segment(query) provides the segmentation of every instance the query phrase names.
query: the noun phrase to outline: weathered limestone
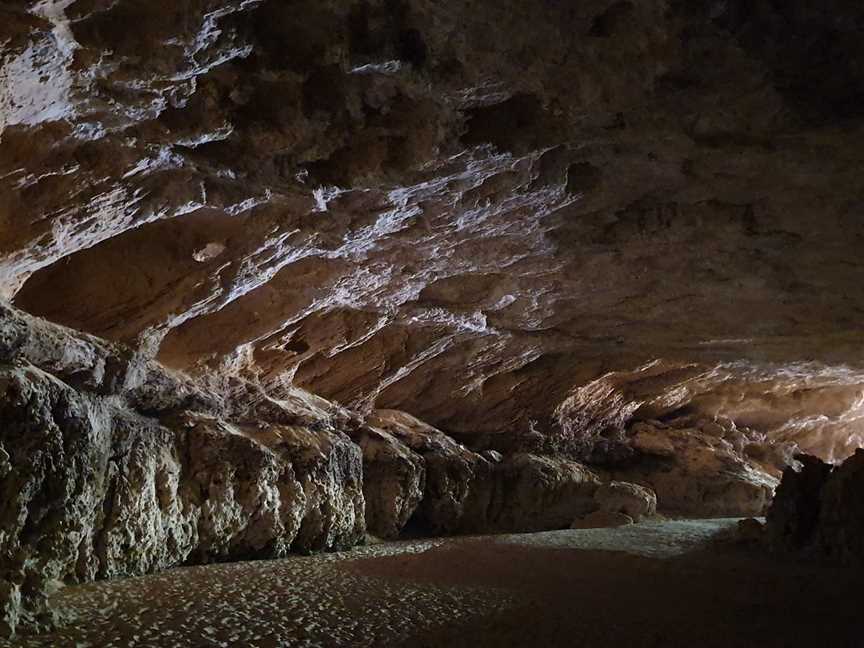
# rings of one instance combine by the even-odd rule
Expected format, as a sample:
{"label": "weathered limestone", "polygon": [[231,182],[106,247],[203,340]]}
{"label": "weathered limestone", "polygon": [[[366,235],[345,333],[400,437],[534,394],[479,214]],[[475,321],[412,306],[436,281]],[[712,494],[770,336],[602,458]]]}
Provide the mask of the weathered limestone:
{"label": "weathered limestone", "polygon": [[123,347],[65,329],[3,306],[0,328],[0,588],[4,634],[48,626],[56,622],[46,600],[52,589],[67,583],[148,573],[184,564],[284,556],[288,553],[347,548],[364,540],[366,533],[394,539],[410,524],[427,534],[565,529],[574,518],[595,509],[599,475],[578,462],[528,453],[475,453],[440,431],[400,411],[378,411],[366,419],[288,385],[276,397],[252,382],[214,378],[207,383],[172,372]]}
{"label": "weathered limestone", "polygon": [[337,432],[294,432],[295,438],[282,440],[283,429],[275,429],[280,444],[269,445],[230,429],[230,425],[197,423],[175,429],[124,408],[115,398],[79,392],[32,365],[0,368],[0,439],[10,455],[0,486],[3,497],[0,537],[6,587],[21,588],[23,597],[38,596],[41,584],[53,581],[78,581],[146,573],[189,562],[282,556],[291,550],[302,551],[348,547],[363,539],[364,528],[360,450]]}
{"label": "weathered limestone", "polygon": [[[32,629],[52,621],[43,601],[52,584],[148,573],[191,562],[284,556],[287,552],[345,548],[362,541],[365,531],[361,450],[322,418],[314,425],[288,425],[266,409],[253,403],[256,419],[228,421],[217,416],[228,412],[219,395],[146,362],[138,367],[114,347],[6,310],[0,324],[0,549],[5,631],[9,633],[20,623]],[[126,377],[116,381],[105,368],[113,367]],[[132,382],[134,372],[148,375]]]}
{"label": "weathered limestone", "polygon": [[418,524],[432,533],[461,533],[487,531],[525,531],[564,528],[577,516],[592,509],[599,478],[593,471],[578,463],[564,459],[521,453],[502,458],[495,453],[488,458],[468,450],[439,431],[404,413],[393,411],[379,411],[369,419],[369,423],[386,430],[422,459],[425,469],[425,489],[415,515]]}
{"label": "weathered limestone", "polygon": [[[841,460],[860,442],[847,433],[864,376],[857,325],[863,303],[859,255],[864,223],[850,207],[863,202],[864,131],[859,98],[862,8],[856,0],[723,1],[438,2],[434,0],[295,0],[58,1],[2,3],[0,24],[0,294],[32,313],[108,339],[145,347],[171,368],[257,380],[274,393],[289,375],[296,385],[354,409],[399,408],[461,438],[529,428],[554,433],[554,410],[572,392],[610,371],[632,371],[658,358],[680,367],[698,365],[705,380],[673,393],[642,383],[648,397],[749,422],[761,433],[790,438],[810,453]],[[134,39],[121,26],[138,25]]]}
{"label": "weathered limestone", "polygon": [[860,565],[864,562],[864,506],[861,499],[862,487],[864,487],[864,450],[858,450],[855,454],[833,470],[827,480],[822,493],[818,524],[818,545],[823,554],[832,559]]}
{"label": "weathered limestone", "polygon": [[776,491],[774,499],[767,513],[767,527],[772,543],[800,549],[813,541],[819,523],[823,489],[832,471],[832,466],[815,457],[804,455],[796,456],[799,466],[791,466],[784,471],[781,482]]}
{"label": "weathered limestone", "polygon": [[631,481],[648,486],[656,493],[658,509],[667,514],[691,516],[759,516],[764,514],[771,501],[777,480],[765,467],[739,452],[721,437],[714,436],[694,428],[671,428],[660,424],[638,423],[632,428],[631,446],[637,454],[637,460],[629,467],[614,468],[611,472],[615,479]]}
{"label": "weathered limestone", "polygon": [[[175,0],[43,0],[0,3],[0,299],[87,335],[30,318],[0,302],[0,549],[9,572],[0,577],[7,626],[33,621],[38,599],[58,582],[146,572],[178,564],[341,548],[372,534],[392,539],[409,528],[437,534],[558,528],[578,519],[639,519],[657,510],[678,515],[761,515],[796,448],[837,462],[862,445],[864,362],[861,355],[864,123],[861,97],[864,11],[859,0],[722,1],[441,2],[437,0]],[[791,507],[807,514],[787,529],[798,539],[841,556],[858,554],[857,531],[839,531],[858,476],[853,463]],[[619,485],[601,486],[606,477],[647,487]]]}
{"label": "weathered limestone", "polygon": [[656,513],[657,505],[657,496],[651,489],[631,483],[613,481],[601,486],[595,494],[594,498],[601,510],[607,511],[611,513],[618,513],[625,514],[634,521],[639,521],[646,517],[652,516]]}
{"label": "weathered limestone", "polygon": [[364,426],[358,432],[352,433],[352,439],[360,446],[363,455],[365,511],[366,523],[371,534],[382,538],[396,538],[413,515],[424,496],[426,469],[424,459],[391,435],[379,429]]}

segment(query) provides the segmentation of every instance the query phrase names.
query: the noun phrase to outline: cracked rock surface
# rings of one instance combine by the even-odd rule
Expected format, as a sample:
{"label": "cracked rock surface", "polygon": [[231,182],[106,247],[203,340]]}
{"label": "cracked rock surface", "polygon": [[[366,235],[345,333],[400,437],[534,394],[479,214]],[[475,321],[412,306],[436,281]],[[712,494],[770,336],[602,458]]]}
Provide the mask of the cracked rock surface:
{"label": "cracked rock surface", "polygon": [[[855,482],[855,450],[864,444],[864,362],[861,353],[864,121],[864,9],[857,0],[630,0],[444,2],[427,0],[15,0],[0,4],[0,620],[3,632],[55,623],[44,603],[61,583],[140,574],[184,564],[346,548],[367,537],[560,529],[602,510],[602,484],[615,480],[651,490],[661,514],[731,516],[764,514],[781,476],[801,450],[829,462],[854,459],[833,473],[832,502],[846,502]],[[625,485],[650,513],[652,496]]]}
{"label": "cracked rock surface", "polygon": [[[37,628],[51,620],[41,603],[52,584],[143,574],[181,564],[221,560],[284,556],[287,552],[345,548],[360,542],[365,532],[361,451],[324,417],[316,421],[284,403],[251,404],[250,418],[232,418],[219,395],[155,366],[132,368],[133,362],[111,354],[118,349],[94,343],[55,326],[44,325],[57,338],[18,339],[4,350],[0,372],[0,442],[5,460],[0,479],[3,499],[0,515],[0,547],[7,633],[20,623]],[[61,358],[69,363],[48,372],[46,358],[58,338],[60,350],[69,353],[77,340],[82,356]],[[122,367],[127,379],[120,388],[105,377],[104,364]],[[17,321],[39,332],[37,323],[7,310],[5,323]]]}
{"label": "cracked rock surface", "polygon": [[379,537],[397,537],[411,524],[427,533],[448,534],[476,531],[517,531],[565,528],[577,516],[597,506],[592,499],[601,477],[580,463],[557,457],[520,453],[507,456],[474,453],[441,432],[400,411],[380,411],[367,419],[294,387],[275,399],[256,384],[236,378],[206,383],[172,371],[127,349],[32,317],[6,306],[0,306],[0,566],[0,618],[3,634],[48,630],[64,620],[47,603],[52,592],[66,584],[152,573],[180,565],[280,557],[288,554],[346,549],[365,541],[367,529]]}
{"label": "cracked rock surface", "polygon": [[[141,349],[175,369],[259,378],[276,397],[287,381],[357,410],[400,409],[454,435],[504,437],[477,450],[495,449],[530,429],[554,436],[559,426],[553,411],[575,391],[612,372],[634,372],[657,359],[701,377],[695,390],[674,392],[678,406],[840,460],[860,445],[862,369],[857,353],[862,307],[862,107],[862,7],[853,0],[682,2],[676,0],[444,3],[427,0],[163,0],[18,1],[0,7],[0,293],[31,313]],[[657,385],[648,400],[669,396]]]}

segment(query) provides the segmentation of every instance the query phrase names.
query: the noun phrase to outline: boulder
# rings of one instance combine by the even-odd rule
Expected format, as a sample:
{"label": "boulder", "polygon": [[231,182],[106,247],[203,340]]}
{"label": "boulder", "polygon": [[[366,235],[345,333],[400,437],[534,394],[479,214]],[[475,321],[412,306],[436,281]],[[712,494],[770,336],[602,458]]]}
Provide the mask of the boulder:
{"label": "boulder", "polygon": [[627,515],[635,521],[654,515],[657,507],[657,498],[653,490],[639,485],[625,482],[613,481],[599,487],[594,497],[601,510],[613,513],[622,513]]}
{"label": "boulder", "polygon": [[580,463],[561,458],[519,453],[508,457],[494,468],[487,487],[489,504],[485,515],[464,521],[465,530],[474,531],[524,532],[567,528],[573,519],[591,510],[599,481],[597,474]]}
{"label": "boulder", "polygon": [[423,458],[385,431],[367,425],[351,433],[351,437],[362,449],[364,478],[363,485],[366,524],[369,532],[378,538],[391,539],[397,537],[418,508],[424,493],[426,468]]}
{"label": "boulder", "polygon": [[589,512],[595,507],[593,497],[600,479],[594,472],[580,463],[561,458],[519,453],[503,457],[497,453],[484,456],[466,448],[438,430],[404,413],[391,410],[379,410],[369,419],[369,423],[385,430],[423,458],[425,469],[425,487],[415,517],[418,524],[431,534],[531,531],[566,528],[575,517]]}
{"label": "boulder", "polygon": [[797,455],[797,465],[786,468],[766,517],[769,540],[775,547],[798,550],[803,549],[814,542],[821,513],[823,490],[831,474],[833,467],[818,458],[806,455]]}
{"label": "boulder", "polygon": [[775,550],[855,565],[864,564],[864,505],[860,496],[864,489],[864,449],[860,449],[837,468],[815,457],[802,455],[797,456],[799,464],[787,469],[767,517],[767,531],[770,544]]}
{"label": "boulder", "polygon": [[494,466],[478,454],[472,452],[442,432],[403,412],[392,410],[377,410],[368,420],[369,424],[384,431],[422,459],[425,475],[422,497],[416,512],[416,522],[430,534],[449,534],[459,532],[465,528],[468,520],[485,518],[485,510],[488,505],[488,485]]}
{"label": "boulder", "polygon": [[629,440],[638,458],[628,466],[614,469],[611,473],[614,479],[632,482],[651,488],[656,494],[658,511],[674,515],[710,517],[743,517],[764,515],[772,499],[778,480],[761,465],[739,453],[723,439],[707,434],[696,428],[672,428],[641,422],[633,426]]}
{"label": "boulder", "polygon": [[821,503],[816,531],[816,541],[820,551],[827,558],[849,564],[864,564],[864,497],[864,449],[859,449],[854,455],[830,472],[821,491]]}

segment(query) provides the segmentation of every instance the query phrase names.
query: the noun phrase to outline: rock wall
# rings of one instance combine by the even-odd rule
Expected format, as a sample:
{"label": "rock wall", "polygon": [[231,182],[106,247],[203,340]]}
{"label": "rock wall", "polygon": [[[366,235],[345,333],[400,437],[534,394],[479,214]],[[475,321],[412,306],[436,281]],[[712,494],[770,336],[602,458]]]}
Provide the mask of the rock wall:
{"label": "rock wall", "polygon": [[787,468],[767,517],[767,541],[775,550],[859,566],[864,563],[864,507],[860,497],[864,483],[864,450],[859,450],[842,464],[833,466],[811,456],[799,456],[799,465]]}
{"label": "rock wall", "polygon": [[[840,388],[818,406],[859,434],[864,366],[856,360],[863,271],[862,10],[858,1],[67,0],[5,2],[0,8],[0,292],[23,310],[116,341],[145,347],[169,367],[256,379],[277,392],[284,380],[362,412],[394,407],[463,436],[555,429],[554,409],[573,391],[611,371],[633,371],[651,360],[716,369],[745,388],[756,373],[775,384],[758,393],[807,393],[809,377],[832,373]],[[769,427],[814,452],[847,457],[858,441],[793,409]]]}
{"label": "rock wall", "polygon": [[[0,550],[7,634],[21,623],[32,629],[52,620],[43,600],[54,584],[141,574],[189,563],[285,556],[288,552],[346,548],[364,540],[365,529],[361,451],[324,416],[314,421],[296,409],[247,404],[255,418],[229,421],[230,410],[219,395],[153,365],[135,369],[125,364],[126,377],[139,371],[140,384],[112,382],[101,368],[106,364],[119,368],[125,362],[114,347],[23,317],[7,309],[2,320],[0,371],[0,494]],[[53,349],[68,352],[61,365],[53,364],[54,374],[40,367]]]}
{"label": "rock wall", "polygon": [[413,525],[415,532],[440,534],[561,528],[596,505],[592,499],[601,478],[581,464],[561,458],[524,454],[474,453],[441,432],[400,411],[379,411],[367,419],[298,389],[286,387],[277,399],[256,384],[236,379],[192,380],[118,345],[39,320],[0,303],[0,594],[2,633],[43,628],[58,622],[47,600],[62,584],[142,574],[184,564],[284,556],[288,553],[343,549],[364,541],[367,532],[392,539]]}
{"label": "rock wall", "polygon": [[349,546],[369,531],[388,538],[416,528],[435,533],[551,528],[596,512],[598,484],[614,477],[652,487],[659,511],[705,515],[759,514],[797,449],[841,461],[864,443],[864,363],[861,358],[864,120],[861,98],[864,10],[856,0],[725,1],[443,2],[436,0],[20,0],[0,4],[0,298],[2,543],[8,627],[19,609],[29,623],[49,582],[138,573],[177,564]]}
{"label": "rock wall", "polygon": [[642,423],[634,426],[629,442],[636,455],[630,460],[609,470],[615,478],[650,486],[656,494],[658,502],[664,512],[671,515],[714,517],[761,516],[765,514],[779,481],[771,469],[735,449],[732,444],[721,436],[706,433],[697,428],[667,428],[661,424],[653,425]]}
{"label": "rock wall", "polygon": [[[403,460],[403,464],[417,466],[421,495],[414,503],[414,521],[428,534],[446,534],[470,532],[527,531],[567,527],[574,518],[596,508],[592,498],[601,479],[596,473],[583,465],[560,457],[540,456],[528,453],[514,453],[505,457],[494,451],[478,454],[457,443],[453,439],[405,413],[394,411],[377,411],[367,421],[383,430],[388,437],[410,451],[410,459]],[[374,472],[377,457],[364,448],[364,460]]]}

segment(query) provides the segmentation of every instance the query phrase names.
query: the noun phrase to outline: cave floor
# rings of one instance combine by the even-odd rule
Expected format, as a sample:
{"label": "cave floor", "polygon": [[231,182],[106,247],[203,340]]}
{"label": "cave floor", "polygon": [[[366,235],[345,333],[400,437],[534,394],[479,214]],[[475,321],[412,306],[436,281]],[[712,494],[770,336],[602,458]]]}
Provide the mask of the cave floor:
{"label": "cave floor", "polygon": [[860,628],[861,574],[853,570],[780,561],[753,548],[711,540],[735,524],[734,520],[650,522],[620,529],[570,531],[401,542],[371,545],[343,553],[265,561],[180,568],[157,575],[69,587],[55,594],[56,604],[77,617],[60,633],[19,639],[11,646],[93,647],[172,646],[270,647],[279,646],[430,646],[719,647],[864,646]]}

